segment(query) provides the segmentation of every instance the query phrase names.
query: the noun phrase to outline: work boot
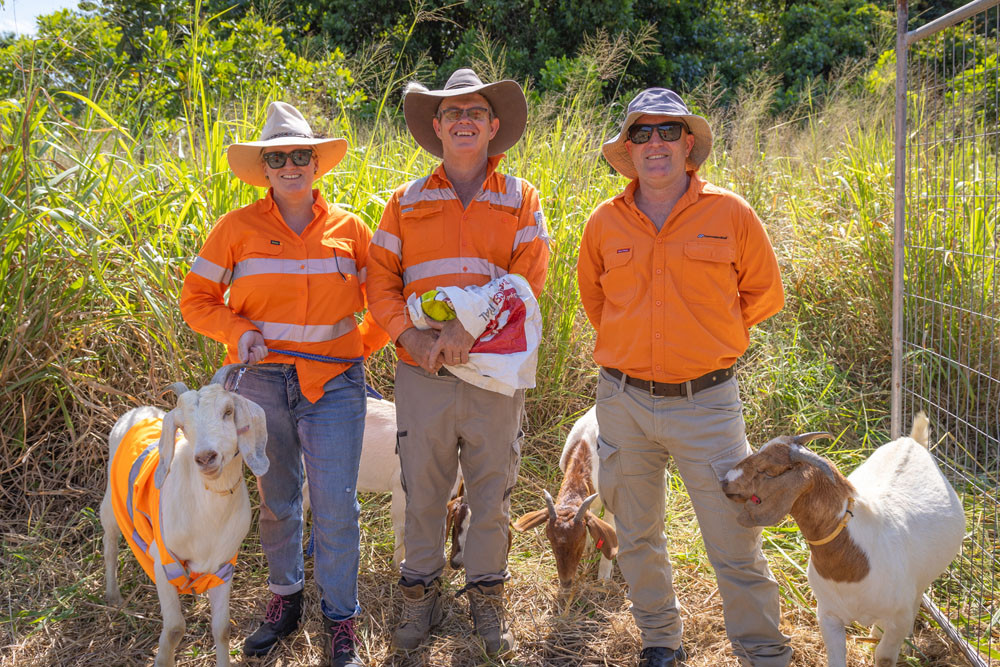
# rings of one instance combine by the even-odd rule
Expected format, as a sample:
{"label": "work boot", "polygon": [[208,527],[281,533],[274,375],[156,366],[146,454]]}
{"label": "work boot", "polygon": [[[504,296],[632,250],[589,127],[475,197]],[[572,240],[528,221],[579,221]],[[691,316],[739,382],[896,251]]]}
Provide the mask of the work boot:
{"label": "work boot", "polygon": [[487,654],[494,656],[500,656],[513,652],[516,643],[505,619],[503,592],[504,586],[502,580],[495,583],[480,583],[468,585],[465,590],[468,595],[470,610],[476,632],[483,640]]}
{"label": "work boot", "polygon": [[363,663],[357,653],[356,649],[358,641],[355,631],[355,619],[351,618],[344,621],[334,621],[326,618],[326,628],[329,636],[331,661],[329,667],[363,667]]}
{"label": "work boot", "polygon": [[673,649],[658,646],[656,647],[647,647],[641,651],[639,660],[638,667],[682,667],[686,664],[684,662],[687,656],[683,646]]}
{"label": "work boot", "polygon": [[443,612],[440,599],[440,582],[436,578],[428,587],[420,583],[408,584],[401,579],[399,585],[403,598],[403,607],[400,621],[393,635],[392,645],[395,650],[408,650],[415,649],[428,638],[431,629],[441,622]]}
{"label": "work boot", "polygon": [[263,622],[257,630],[244,641],[244,655],[257,657],[266,655],[278,640],[289,635],[297,629],[301,618],[303,593],[301,590],[288,595],[274,594],[267,606]]}

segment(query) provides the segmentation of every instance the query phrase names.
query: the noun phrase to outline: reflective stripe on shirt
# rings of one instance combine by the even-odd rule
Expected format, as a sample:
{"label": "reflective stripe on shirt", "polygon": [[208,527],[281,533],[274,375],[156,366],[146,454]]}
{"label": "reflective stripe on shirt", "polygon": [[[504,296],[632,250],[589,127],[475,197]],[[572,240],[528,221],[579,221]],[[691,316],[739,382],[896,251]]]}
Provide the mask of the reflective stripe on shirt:
{"label": "reflective stripe on shirt", "polygon": [[200,276],[212,282],[230,285],[232,278],[232,273],[231,271],[208,260],[198,255],[191,267],[191,272]]}
{"label": "reflective stripe on shirt", "polygon": [[328,274],[337,273],[357,275],[355,259],[346,257],[334,257],[330,258],[318,258],[301,260],[293,259],[269,258],[248,258],[237,263],[234,267],[232,277],[233,281],[244,277],[265,274],[284,274],[288,275],[311,274]]}
{"label": "reflective stripe on shirt", "polygon": [[520,208],[523,199],[521,179],[517,177],[501,174],[505,179],[505,187],[504,192],[496,192],[488,189],[480,192],[475,198],[476,201],[484,201],[496,206],[500,206],[514,208]]}
{"label": "reflective stripe on shirt", "polygon": [[424,189],[424,186],[427,182],[430,176],[426,176],[422,178],[412,182],[399,199],[399,204],[401,208],[412,205],[418,202],[429,201],[438,201],[458,199],[457,195],[453,189],[449,187],[445,188],[434,188]]}
{"label": "reflective stripe on shirt", "polygon": [[469,257],[467,258],[450,258],[426,261],[405,268],[403,272],[403,284],[406,285],[416,280],[454,274],[475,274],[488,276],[491,280],[507,275],[507,271],[482,258]]}
{"label": "reflective stripe on shirt", "polygon": [[402,241],[399,237],[379,228],[374,234],[371,241],[371,244],[382,248],[396,255],[397,257],[402,258]]}
{"label": "reflective stripe on shirt", "polygon": [[327,325],[305,325],[252,320],[253,324],[260,330],[265,340],[305,343],[316,343],[330,341],[347,334],[354,330],[357,326],[354,316],[350,315],[333,324]]}

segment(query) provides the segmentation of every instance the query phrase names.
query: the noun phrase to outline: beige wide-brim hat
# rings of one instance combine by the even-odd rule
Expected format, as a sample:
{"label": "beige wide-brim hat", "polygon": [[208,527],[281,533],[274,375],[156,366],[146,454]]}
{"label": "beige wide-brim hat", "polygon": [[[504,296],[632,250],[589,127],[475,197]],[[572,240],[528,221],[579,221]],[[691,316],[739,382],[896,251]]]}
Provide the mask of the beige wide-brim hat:
{"label": "beige wide-brim hat", "polygon": [[493,156],[505,152],[520,139],[526,126],[527,114],[527,104],[522,88],[516,81],[508,80],[484,84],[472,69],[463,68],[455,71],[449,78],[442,90],[429,90],[421,84],[412,82],[407,85],[404,94],[404,115],[408,130],[420,146],[438,158],[444,157],[441,139],[435,134],[432,122],[443,99],[475,93],[480,94],[488,100],[496,117],[500,120],[499,129],[488,145],[488,155]]}
{"label": "beige wide-brim hat", "polygon": [[695,140],[688,160],[697,170],[708,156],[712,148],[713,136],[707,120],[701,116],[692,114],[678,94],[665,88],[650,88],[639,93],[628,105],[626,116],[617,136],[603,144],[602,149],[603,155],[615,170],[630,179],[637,179],[637,173],[625,143],[628,138],[628,129],[643,115],[661,115],[682,118]]}
{"label": "beige wide-brim hat", "polygon": [[340,138],[319,138],[313,134],[308,123],[299,111],[293,105],[276,100],[268,106],[266,119],[259,141],[235,143],[228,147],[227,158],[231,169],[238,178],[251,185],[262,187],[269,187],[269,183],[265,175],[262,154],[268,148],[278,148],[286,146],[308,146],[313,148],[317,156],[317,172],[314,180],[319,178],[334,168],[345,156],[348,145],[347,140]]}

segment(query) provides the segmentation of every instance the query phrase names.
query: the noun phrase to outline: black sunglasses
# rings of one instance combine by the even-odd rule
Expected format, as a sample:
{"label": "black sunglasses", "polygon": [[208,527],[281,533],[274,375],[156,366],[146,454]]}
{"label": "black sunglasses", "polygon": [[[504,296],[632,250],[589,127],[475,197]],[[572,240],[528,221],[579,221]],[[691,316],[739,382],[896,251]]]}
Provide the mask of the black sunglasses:
{"label": "black sunglasses", "polygon": [[655,125],[640,124],[632,125],[628,130],[628,136],[630,141],[635,144],[643,144],[649,141],[652,137],[653,130],[656,130],[661,140],[665,142],[670,142],[678,140],[681,136],[683,129],[687,129],[685,124],[680,122],[673,121]]}
{"label": "black sunglasses", "polygon": [[270,152],[263,154],[263,159],[270,168],[277,169],[284,167],[289,157],[290,157],[294,166],[305,166],[309,164],[314,155],[313,149],[297,149],[287,153],[279,151]]}

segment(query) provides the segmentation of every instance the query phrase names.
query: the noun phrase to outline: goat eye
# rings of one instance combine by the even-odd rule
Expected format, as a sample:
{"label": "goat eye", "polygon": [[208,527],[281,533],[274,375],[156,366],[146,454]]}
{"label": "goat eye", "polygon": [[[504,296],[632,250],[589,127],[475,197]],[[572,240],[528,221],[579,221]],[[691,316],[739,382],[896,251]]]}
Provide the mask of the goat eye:
{"label": "goat eye", "polygon": [[223,417],[231,417],[233,414],[233,409],[230,407],[225,410]]}

